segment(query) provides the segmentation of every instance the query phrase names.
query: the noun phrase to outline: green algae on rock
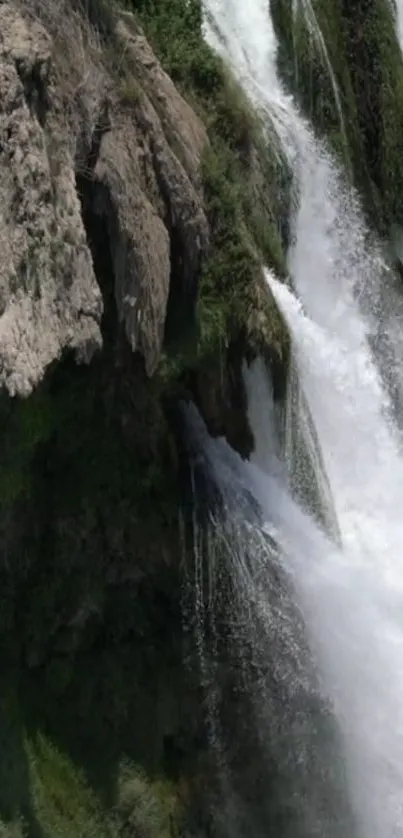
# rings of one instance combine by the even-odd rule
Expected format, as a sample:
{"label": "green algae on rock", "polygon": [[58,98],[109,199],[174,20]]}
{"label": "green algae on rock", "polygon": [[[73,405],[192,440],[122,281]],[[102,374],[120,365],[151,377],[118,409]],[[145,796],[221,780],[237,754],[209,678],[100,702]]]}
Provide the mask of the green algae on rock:
{"label": "green algae on rock", "polygon": [[360,0],[356,3],[346,1],[341,3],[313,0],[308,4],[286,0],[270,0],[273,17],[279,37],[279,62],[281,73],[322,135],[326,137],[337,154],[342,156],[348,172],[364,198],[364,205],[372,222],[382,234],[388,234],[391,223],[402,218],[403,156],[403,62],[397,37],[394,5],[383,0]]}

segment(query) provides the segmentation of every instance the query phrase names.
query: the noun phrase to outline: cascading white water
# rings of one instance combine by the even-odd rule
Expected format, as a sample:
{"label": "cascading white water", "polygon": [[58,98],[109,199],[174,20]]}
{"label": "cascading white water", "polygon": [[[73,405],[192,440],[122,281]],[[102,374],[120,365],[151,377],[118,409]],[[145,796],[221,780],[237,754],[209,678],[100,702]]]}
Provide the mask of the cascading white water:
{"label": "cascading white water", "polygon": [[403,47],[403,4],[402,0],[389,0],[395,6],[397,21],[397,32],[402,49]]}
{"label": "cascading white water", "polygon": [[[379,289],[386,270],[378,250],[369,248],[355,196],[347,189],[324,147],[315,138],[288,95],[284,93],[276,72],[276,43],[266,0],[207,0],[208,38],[231,64],[244,86],[259,104],[270,111],[298,180],[300,199],[294,222],[294,242],[289,261],[295,294],[268,273],[267,279],[291,329],[299,375],[315,424],[331,488],[342,541],[341,550],[330,544],[314,522],[295,505],[285,485],[274,484],[268,477],[273,452],[266,447],[267,431],[274,433],[270,420],[271,405],[250,413],[259,456],[263,446],[262,469],[250,466],[250,478],[260,502],[273,526],[295,584],[310,637],[343,738],[351,790],[362,838],[386,838],[403,835],[403,554],[403,461],[399,434],[392,421],[390,406],[370,343],[380,314]],[[256,377],[249,381],[249,389],[262,387]]]}

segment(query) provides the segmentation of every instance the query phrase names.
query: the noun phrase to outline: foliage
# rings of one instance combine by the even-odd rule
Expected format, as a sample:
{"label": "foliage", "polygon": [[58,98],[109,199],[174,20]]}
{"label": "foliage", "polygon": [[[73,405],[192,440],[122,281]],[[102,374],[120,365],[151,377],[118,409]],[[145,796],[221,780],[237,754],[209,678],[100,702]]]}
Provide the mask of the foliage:
{"label": "foliage", "polygon": [[200,0],[127,0],[127,5],[137,13],[145,29],[146,33],[168,73],[174,81],[188,91],[191,96],[195,94],[208,95],[209,91],[213,94],[222,82],[223,68],[222,64],[205,42],[202,36],[202,6]]}
{"label": "foliage", "polygon": [[23,838],[26,834],[23,821],[20,819],[10,822],[6,822],[0,821],[0,838]]}
{"label": "foliage", "polygon": [[[26,739],[26,750],[29,769],[33,812],[41,830],[41,838],[119,838],[137,836],[144,838],[172,838],[172,827],[178,818],[178,806],[175,787],[167,781],[151,780],[146,773],[128,760],[124,760],[118,771],[115,800],[106,809],[88,784],[82,772],[74,766],[73,762],[46,737],[40,733]],[[12,834],[6,838],[14,838]]]}
{"label": "foliage", "polygon": [[[238,168],[240,162],[230,154],[224,144],[220,142],[208,150],[204,162],[204,179],[207,210],[213,233],[213,252],[202,277],[199,308],[202,345],[210,346],[215,343],[225,347],[229,335],[244,334],[248,343],[252,345],[257,336],[250,333],[248,326],[252,312],[259,307],[264,312],[264,304],[258,306],[256,293],[259,283],[261,258],[260,253],[248,237],[248,229],[246,223],[246,210],[251,199],[250,182],[244,182],[242,170]],[[278,256],[276,231],[266,219],[268,241],[265,248],[268,263],[274,265],[280,273],[285,268]],[[269,327],[273,332],[282,333],[282,350],[287,344],[286,332],[279,314],[274,306],[270,314]],[[271,300],[267,291],[267,306]]]}
{"label": "foliage", "polygon": [[29,770],[31,794],[33,810],[37,821],[40,825],[43,838],[95,838],[112,838],[112,833],[98,800],[87,784],[81,771],[77,770],[70,760],[63,754],[41,733],[31,738],[26,738],[26,751]]}
{"label": "foliage", "polygon": [[178,802],[175,793],[175,786],[167,781],[160,780],[150,783],[144,772],[137,769],[128,761],[124,761],[120,769],[117,787],[117,797],[116,810],[119,822],[124,824],[123,834],[145,836],[145,838],[172,838],[172,825],[177,819]]}
{"label": "foliage", "polygon": [[5,787],[0,791],[0,838],[92,838],[122,838],[126,836],[142,836],[146,838],[173,838],[173,828],[177,836],[181,814],[175,783],[150,776],[133,762],[124,759],[118,767],[116,780],[110,799],[105,799],[91,787],[82,769],[78,768],[70,757],[40,730],[31,730],[14,719],[12,733],[0,754],[0,775],[5,776],[4,768],[8,761],[15,760],[19,767],[17,782],[9,790],[12,795],[12,807]]}
{"label": "foliage", "polygon": [[352,3],[347,0],[339,3],[314,0],[309,6],[289,0],[271,0],[271,7],[279,38],[279,58],[280,70],[321,133],[327,137],[336,153],[342,156],[350,175],[362,193],[369,215],[382,233],[388,232],[391,221],[402,218],[401,192],[403,185],[403,65],[392,4],[380,0]]}
{"label": "foliage", "polygon": [[[369,79],[367,83],[367,102],[371,112],[366,111],[377,127],[376,144],[375,149],[369,149],[369,143],[373,138],[367,137],[367,156],[372,179],[378,190],[383,216],[389,227],[392,222],[403,223],[403,214],[401,196],[403,185],[403,64],[400,46],[397,39],[396,25],[391,4],[373,0],[369,13],[363,17],[363,34],[362,38],[366,59],[371,61]],[[351,70],[355,75],[355,89],[358,98],[362,81],[362,63],[356,58]],[[354,28],[354,21],[350,10],[350,29]]]}
{"label": "foliage", "polygon": [[[222,61],[205,42],[202,31],[202,4],[199,0],[132,0],[127,4],[137,15],[165,68],[201,116],[208,130],[211,145],[205,152],[202,168],[206,209],[211,231],[211,254],[204,269],[199,291],[198,314],[198,336],[194,344],[187,334],[182,342],[177,340],[167,348],[173,363],[162,363],[165,371],[169,368],[173,372],[198,363],[207,357],[220,359],[231,343],[242,335],[247,344],[249,311],[257,303],[256,286],[262,287],[260,264],[264,261],[280,275],[285,275],[284,234],[288,212],[289,173],[274,133],[270,128],[267,115],[264,123]],[[267,329],[265,337],[269,336],[271,329],[284,337],[284,354],[287,346],[286,330],[269,292],[266,288],[262,300],[267,296],[268,306],[262,305],[262,312],[269,312],[274,321]]]}

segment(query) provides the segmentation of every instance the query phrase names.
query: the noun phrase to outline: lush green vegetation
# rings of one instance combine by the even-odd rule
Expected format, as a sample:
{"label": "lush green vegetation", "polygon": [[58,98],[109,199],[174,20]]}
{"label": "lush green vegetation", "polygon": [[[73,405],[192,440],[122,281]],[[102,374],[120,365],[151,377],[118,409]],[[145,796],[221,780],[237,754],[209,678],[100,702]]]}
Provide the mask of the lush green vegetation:
{"label": "lush green vegetation", "polygon": [[[180,365],[192,366],[207,356],[209,360],[222,356],[231,341],[241,338],[254,347],[270,347],[284,360],[288,350],[288,340],[284,324],[275,304],[262,280],[260,267],[263,261],[281,275],[286,272],[284,251],[289,205],[289,172],[273,131],[261,120],[220,58],[212,52],[202,36],[202,3],[198,0],[128,0],[126,5],[135,12],[164,67],[199,114],[207,127],[211,145],[206,150],[202,170],[205,192],[207,214],[211,231],[211,255],[204,269],[199,291],[198,322],[198,335],[193,346],[188,334],[184,347],[174,341],[175,369]],[[137,88],[128,67],[125,72],[124,89]]]}
{"label": "lush green vegetation", "polygon": [[397,38],[392,4],[379,0],[339,3],[313,0],[310,14],[302,3],[297,3],[294,14],[292,0],[270,0],[280,42],[279,60],[282,73],[321,133],[327,137],[337,153],[342,155],[350,173],[360,190],[372,221],[382,233],[388,233],[391,223],[402,220],[402,204],[400,199],[403,183],[403,63]]}
{"label": "lush green vegetation", "polygon": [[147,838],[168,838],[179,833],[181,813],[177,786],[167,780],[150,778],[143,770],[126,760],[119,764],[114,787],[110,801],[91,788],[83,771],[77,768],[69,756],[53,744],[47,736],[18,725],[14,706],[12,723],[8,715],[8,729],[3,731],[3,718],[0,733],[2,749],[0,775],[4,781],[0,793],[2,816],[0,823],[0,838],[25,838],[30,835],[40,838],[122,838],[126,836],[143,836]]}
{"label": "lush green vegetation", "polygon": [[284,77],[299,97],[302,105],[313,119],[317,129],[327,137],[337,154],[342,156],[350,175],[362,193],[370,218],[382,233],[388,233],[391,223],[402,220],[402,206],[400,198],[403,184],[403,66],[391,4],[382,1],[329,3],[319,0],[312,0],[312,12],[307,13],[302,3],[297,3],[293,14],[291,0],[271,0],[271,5],[280,40],[279,63]]}
{"label": "lush green vegetation", "polygon": [[[314,121],[319,131],[327,136],[337,152],[343,155],[346,162],[350,162],[350,148],[349,137],[344,136],[349,127],[347,117],[356,124],[355,102],[348,67],[345,58],[345,42],[343,34],[340,4],[333,2],[327,4],[319,1],[312,4],[314,19],[306,14],[302,3],[292,4],[291,0],[271,0],[271,9],[279,37],[279,60],[280,70],[286,81],[299,97],[302,104]],[[319,32],[324,37],[322,42]]]}

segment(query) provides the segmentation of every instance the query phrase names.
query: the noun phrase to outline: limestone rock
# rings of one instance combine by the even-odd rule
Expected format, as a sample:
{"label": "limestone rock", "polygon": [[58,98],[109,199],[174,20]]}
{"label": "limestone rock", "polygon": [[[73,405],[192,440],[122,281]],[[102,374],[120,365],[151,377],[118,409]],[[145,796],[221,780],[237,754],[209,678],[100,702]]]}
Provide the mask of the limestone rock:
{"label": "limestone rock", "polygon": [[117,310],[131,348],[142,353],[149,376],[158,364],[163,342],[170,291],[194,304],[202,262],[208,248],[208,232],[199,173],[200,156],[208,138],[203,125],[164,72],[131,15],[125,14],[115,20],[114,44],[117,52],[125,57],[125,65],[138,94],[129,101],[121,95],[119,73],[115,72],[93,28],[67,4],[58,5],[52,0],[21,0],[18,7],[8,0],[1,7],[0,64],[0,196],[0,240],[3,256],[0,271],[0,383],[12,394],[28,394],[42,376],[47,366],[66,348],[75,349],[79,357],[87,360],[101,342],[100,325],[102,302],[95,256],[94,223],[87,231],[88,219],[103,218],[100,228],[107,231],[110,258]]}
{"label": "limestone rock", "polygon": [[[55,133],[56,128],[49,117],[52,107],[52,93],[50,80],[51,40],[41,25],[24,19],[13,5],[1,5],[0,63],[0,253],[0,384],[13,394],[27,395],[41,378],[46,367],[59,356],[64,348],[75,348],[80,358],[87,359],[100,342],[99,324],[102,304],[82,221],[79,200],[75,186],[74,161]],[[51,149],[56,149],[59,158],[56,172],[51,158]]]}
{"label": "limestone rock", "polygon": [[[202,197],[168,143],[159,117],[147,96],[143,94],[132,114],[112,107],[110,130],[102,138],[97,164],[94,171],[94,211],[107,216],[115,285],[115,293],[119,315],[124,322],[128,340],[133,349],[139,349],[145,358],[147,373],[152,374],[158,361],[162,347],[167,306],[171,283],[178,285],[180,295],[195,297],[202,260],[208,248],[208,228],[202,205]],[[174,245],[179,253],[174,265]],[[193,174],[196,181],[196,168]]]}
{"label": "limestone rock", "polygon": [[132,14],[126,13],[121,16],[116,28],[117,39],[135,70],[149,99],[159,116],[165,136],[182,163],[192,181],[197,183],[199,179],[198,172],[201,154],[207,142],[207,137],[204,125],[180,94],[170,78],[160,65],[142,32],[136,24]]}
{"label": "limestone rock", "polygon": [[168,297],[173,285],[181,298],[195,299],[202,260],[208,249],[208,228],[204,210],[199,174],[200,156],[208,140],[204,126],[179,93],[156,59],[141,31],[137,29],[131,15],[124,15],[131,23],[130,28],[121,18],[116,25],[117,42],[135,76],[136,94],[125,106],[112,91],[109,102],[109,129],[103,134],[94,173],[95,211],[107,216],[117,307],[131,347],[144,355],[147,373],[151,375],[157,365],[163,343]]}

